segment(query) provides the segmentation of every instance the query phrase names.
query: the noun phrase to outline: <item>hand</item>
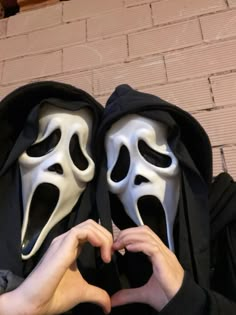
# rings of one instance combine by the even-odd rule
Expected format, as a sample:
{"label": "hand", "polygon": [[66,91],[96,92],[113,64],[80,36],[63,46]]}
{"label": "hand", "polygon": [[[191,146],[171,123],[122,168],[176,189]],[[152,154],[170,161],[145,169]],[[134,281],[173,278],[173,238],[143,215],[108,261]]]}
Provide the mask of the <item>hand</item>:
{"label": "hand", "polygon": [[[84,302],[90,302],[95,303],[101,306],[105,313],[109,313],[111,308],[110,296],[104,290],[89,284],[85,281],[77,268],[76,260],[85,242],[89,242],[96,247],[100,247],[102,260],[107,263],[110,262],[111,257],[112,239],[111,233],[91,219],[78,225],[67,232],[54,239],[49,248],[37,266],[21,285],[14,291],[2,295],[5,300],[4,305],[6,312],[0,312],[0,314],[17,315],[15,314],[45,315],[60,314],[70,309],[79,303]],[[17,312],[22,309],[21,313]]]}
{"label": "hand", "polygon": [[134,252],[142,252],[149,257],[153,268],[153,273],[148,282],[143,286],[138,288],[121,290],[114,294],[111,299],[113,306],[123,305],[124,304],[138,302],[148,304],[158,311],[159,311],[173,298],[180,288],[182,284],[184,275],[184,271],[182,267],[173,252],[169,250],[155,233],[147,226],[141,226],[139,227],[131,228],[121,231],[113,246],[113,250],[119,250],[125,248],[129,251]]}

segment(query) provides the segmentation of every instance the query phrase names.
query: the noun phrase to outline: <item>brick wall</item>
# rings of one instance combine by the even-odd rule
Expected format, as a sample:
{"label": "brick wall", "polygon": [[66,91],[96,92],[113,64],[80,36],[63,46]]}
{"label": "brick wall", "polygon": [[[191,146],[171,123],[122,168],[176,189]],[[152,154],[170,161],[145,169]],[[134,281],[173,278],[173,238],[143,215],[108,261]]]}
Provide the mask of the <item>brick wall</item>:
{"label": "brick wall", "polygon": [[214,156],[214,174],[219,173],[225,166],[236,180],[236,8],[236,0],[74,0],[70,0],[36,10],[22,13],[0,21],[0,98],[19,86],[32,81],[50,79],[71,83],[91,93],[103,104],[118,83],[127,83],[140,90],[156,94],[165,99],[176,104],[193,114],[200,122],[209,134],[212,143]]}

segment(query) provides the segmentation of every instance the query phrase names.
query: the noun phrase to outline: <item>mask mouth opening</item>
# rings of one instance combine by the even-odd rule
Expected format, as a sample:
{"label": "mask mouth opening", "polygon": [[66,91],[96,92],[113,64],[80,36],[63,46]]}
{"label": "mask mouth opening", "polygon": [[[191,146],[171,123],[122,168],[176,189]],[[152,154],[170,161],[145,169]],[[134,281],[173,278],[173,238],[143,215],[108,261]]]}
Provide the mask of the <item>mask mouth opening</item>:
{"label": "mask mouth opening", "polygon": [[150,227],[160,238],[164,243],[167,246],[169,246],[167,234],[167,228],[165,214],[164,209],[160,201],[157,197],[151,195],[147,195],[139,198],[137,204],[139,212],[144,224]]}
{"label": "mask mouth opening", "polygon": [[22,245],[22,254],[27,255],[31,252],[42,230],[47,223],[57,204],[59,199],[59,189],[55,185],[48,183],[43,183],[38,186],[35,191],[33,195],[29,211],[29,215],[28,220],[26,231]]}

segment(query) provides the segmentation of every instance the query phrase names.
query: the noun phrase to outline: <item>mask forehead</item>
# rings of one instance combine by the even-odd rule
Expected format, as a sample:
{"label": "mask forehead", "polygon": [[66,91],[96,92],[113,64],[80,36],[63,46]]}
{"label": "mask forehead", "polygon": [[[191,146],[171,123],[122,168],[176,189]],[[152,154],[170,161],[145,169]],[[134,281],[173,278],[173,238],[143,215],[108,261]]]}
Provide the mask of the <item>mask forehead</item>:
{"label": "mask forehead", "polygon": [[[147,196],[155,197],[162,205],[165,215],[167,233],[169,246],[173,249],[173,239],[172,235],[174,219],[176,214],[179,195],[179,167],[178,162],[167,141],[168,129],[165,124],[137,115],[127,115],[112,125],[106,136],[105,143],[107,158],[107,178],[109,190],[114,194],[116,194],[122,203],[127,214],[137,225],[145,224],[141,213],[140,204],[145,205],[142,200],[147,200]],[[120,177],[119,173],[123,174]],[[150,201],[148,206],[150,207]]]}
{"label": "mask forehead", "polygon": [[85,142],[88,144],[90,141],[89,137],[91,133],[92,123],[92,118],[90,112],[86,109],[82,109],[74,111],[67,110],[62,108],[59,108],[49,104],[41,108],[39,116],[39,131],[37,139],[34,143],[37,143],[48,136],[51,132],[57,128],[63,129],[63,136],[66,135],[70,136],[71,134],[76,133],[80,134],[82,142],[81,144]]}
{"label": "mask forehead", "polygon": [[130,114],[132,115],[127,115],[119,120],[120,121],[115,122],[109,130],[106,136],[106,141],[112,141],[113,138],[118,137],[122,138],[123,135],[129,135],[130,139],[135,138],[142,136],[147,137],[151,137],[159,145],[167,144],[167,126],[161,122],[157,122],[152,120],[135,114]]}
{"label": "mask forehead", "polygon": [[107,154],[108,166],[110,169],[117,160],[119,153],[120,148],[124,145],[132,152],[132,157],[140,157],[144,163],[148,162],[142,158],[139,147],[139,141],[142,140],[147,143],[149,147],[158,152],[170,156],[172,159],[172,166],[176,167],[178,163],[176,158],[168,144],[167,140],[168,128],[164,123],[155,121],[138,115],[132,114],[134,115],[128,115],[122,118],[118,121],[112,125],[107,134],[105,140],[105,146]]}
{"label": "mask forehead", "polygon": [[87,184],[93,177],[94,173],[94,163],[90,155],[90,149],[92,120],[91,113],[88,109],[83,109],[72,111],[64,109],[48,104],[41,107],[39,118],[39,132],[35,143],[20,156],[19,160],[22,182],[22,194],[24,213],[22,228],[22,258],[27,259],[34,255],[39,248],[49,232],[59,221],[71,212],[79,199]]}

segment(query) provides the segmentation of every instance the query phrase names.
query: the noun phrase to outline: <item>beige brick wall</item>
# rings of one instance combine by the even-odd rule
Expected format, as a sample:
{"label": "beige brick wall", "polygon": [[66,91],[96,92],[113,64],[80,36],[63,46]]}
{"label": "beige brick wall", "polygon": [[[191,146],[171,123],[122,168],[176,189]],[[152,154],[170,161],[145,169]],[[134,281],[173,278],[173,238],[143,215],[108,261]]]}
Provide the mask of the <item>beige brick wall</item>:
{"label": "beige brick wall", "polygon": [[153,93],[179,106],[193,114],[205,128],[209,135],[213,146],[214,170],[215,175],[222,171],[225,163],[228,170],[236,180],[236,0],[89,0],[85,1],[71,0],[32,11],[24,12],[0,21],[0,99],[18,86],[32,81],[52,79],[73,84],[91,93],[104,104],[109,95],[118,84],[127,83],[140,90]]}

